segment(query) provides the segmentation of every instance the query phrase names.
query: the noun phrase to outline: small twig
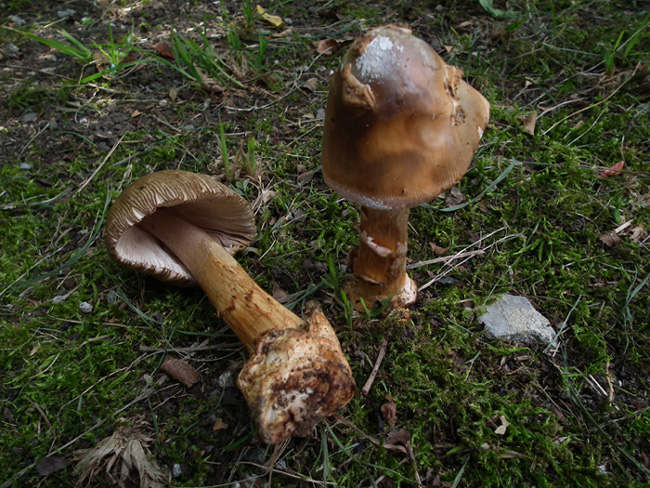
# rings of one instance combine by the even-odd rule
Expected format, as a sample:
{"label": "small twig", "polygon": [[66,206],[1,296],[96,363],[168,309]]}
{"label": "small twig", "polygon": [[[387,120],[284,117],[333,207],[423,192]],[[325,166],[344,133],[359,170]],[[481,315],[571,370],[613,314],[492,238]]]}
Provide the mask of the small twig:
{"label": "small twig", "polygon": [[432,264],[443,262],[445,263],[451,261],[458,259],[472,257],[479,255],[485,254],[485,250],[482,249],[473,251],[463,252],[462,251],[450,256],[443,256],[429,260],[419,262],[410,264],[406,266],[406,270],[414,269]]}
{"label": "small twig", "polygon": [[52,72],[46,70],[25,66],[9,65],[5,65],[6,68],[21,70],[26,71],[32,71],[60,78],[71,81],[74,81],[74,79],[64,75],[58,73]]}
{"label": "small twig", "polygon": [[421,478],[418,471],[417,464],[416,460],[411,441],[406,441],[406,447],[407,451],[409,460],[412,466],[417,484],[420,488],[423,486]]}
{"label": "small twig", "polygon": [[610,99],[624,87],[636,74],[638,70],[638,67],[634,69],[631,75],[627,78],[606,97],[598,102],[587,106],[575,112],[569,114],[563,118],[558,121],[549,128],[542,133],[542,135],[546,135],[546,134],[554,129],[559,125],[573,117],[579,114],[596,107],[605,103]]}
{"label": "small twig", "polygon": [[52,429],[52,425],[47,416],[41,407],[27,396],[25,396],[25,397],[30,404],[38,411],[40,415],[48,426],[51,431]]}
{"label": "small twig", "polygon": [[116,142],[99,165],[88,178],[82,182],[82,183],[75,191],[77,194],[81,192],[94,178],[103,167],[123,140],[126,134],[126,131]]}
{"label": "small twig", "polygon": [[614,377],[610,369],[610,362],[608,361],[605,366],[605,371],[606,375],[605,375],[609,390],[608,396],[608,400],[611,404],[614,401],[615,395],[614,389],[613,378]]}
{"label": "small twig", "polygon": [[151,352],[156,353],[167,352],[171,351],[183,353],[189,353],[201,351],[214,350],[226,350],[241,349],[241,344],[225,345],[221,344],[219,345],[209,345],[201,346],[201,345],[193,347],[192,346],[186,347],[170,347],[164,348],[140,345],[139,350],[143,352]]}
{"label": "small twig", "polygon": [[35,139],[39,137],[42,133],[46,131],[49,126],[49,121],[48,124],[44,125],[40,130],[33,135],[18,153],[18,157],[21,158],[24,152],[31,144]]}
{"label": "small twig", "polygon": [[[480,253],[476,254],[471,254],[475,251],[467,251],[472,247],[477,246],[490,237],[501,231],[506,230],[506,227],[502,227],[486,235],[475,242],[467,246],[458,253],[454,257],[461,254],[464,254],[464,258],[458,263],[456,263],[452,268],[449,263],[455,260],[450,260],[443,265],[449,266],[449,268],[437,275],[428,282],[423,285],[418,287],[418,290],[421,291],[427,288],[448,274],[457,267],[463,264],[476,255],[480,255]],[[507,235],[487,246],[481,249],[482,253],[502,242],[523,235],[519,233],[520,234],[515,234]]]}
{"label": "small twig", "polygon": [[385,356],[387,347],[387,342],[385,339],[381,344],[379,352],[374,366],[368,379],[360,392],[363,396],[367,396],[377,375],[382,362]]}
{"label": "small twig", "polygon": [[166,126],[172,130],[178,133],[184,132],[180,129],[172,125],[163,119],[157,116],[156,114],[152,113],[148,113],[147,115],[153,118],[160,123]]}
{"label": "small twig", "polygon": [[384,448],[388,450],[397,451],[402,453],[408,455],[408,451],[404,446],[396,444],[383,443],[377,439],[371,436],[360,429],[351,422],[345,418],[338,414],[337,413],[334,417],[337,421],[354,430],[358,434],[362,437],[370,442],[376,446]]}

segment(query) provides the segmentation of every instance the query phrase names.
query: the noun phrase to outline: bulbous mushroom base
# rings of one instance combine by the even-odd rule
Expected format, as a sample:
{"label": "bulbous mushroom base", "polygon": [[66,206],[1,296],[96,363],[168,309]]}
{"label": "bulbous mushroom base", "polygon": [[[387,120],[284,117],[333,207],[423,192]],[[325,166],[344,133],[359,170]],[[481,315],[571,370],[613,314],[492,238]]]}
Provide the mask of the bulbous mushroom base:
{"label": "bulbous mushroom base", "polygon": [[312,305],[305,327],[301,329],[291,328],[273,329],[257,341],[256,349],[239,375],[237,383],[245,398],[259,428],[259,432],[264,442],[271,444],[279,442],[291,436],[305,436],[310,434],[317,423],[344,407],[354,397],[356,386],[352,373],[333,330],[318,306]]}
{"label": "bulbous mushroom base", "polygon": [[363,312],[372,308],[379,302],[390,298],[390,307],[393,309],[405,309],[411,306],[417,300],[417,283],[406,274],[404,274],[404,283],[399,287],[392,286],[389,291],[385,286],[365,282],[359,279],[349,282],[344,289],[348,295],[350,301],[358,312]]}

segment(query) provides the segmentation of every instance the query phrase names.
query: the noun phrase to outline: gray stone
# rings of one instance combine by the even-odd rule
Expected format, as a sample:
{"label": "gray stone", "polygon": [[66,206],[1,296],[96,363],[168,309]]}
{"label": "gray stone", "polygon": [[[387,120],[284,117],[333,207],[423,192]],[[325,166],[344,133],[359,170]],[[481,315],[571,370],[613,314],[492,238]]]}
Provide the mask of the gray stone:
{"label": "gray stone", "polygon": [[38,118],[38,114],[35,112],[28,112],[23,115],[22,120],[25,123],[29,123],[33,122]]}
{"label": "gray stone", "polygon": [[76,12],[74,9],[66,9],[64,10],[59,10],[58,9],[57,14],[60,19],[62,19],[73,16]]}
{"label": "gray stone", "polygon": [[527,299],[523,297],[505,294],[499,296],[496,300],[486,307],[486,312],[479,317],[479,321],[484,324],[487,337],[491,339],[504,339],[509,341],[530,344],[538,343],[549,344],[553,342],[555,335],[554,329],[550,326],[550,322],[543,315],[536,311]]}
{"label": "gray stone", "polygon": [[14,23],[14,27],[21,27],[26,23],[25,20],[20,17],[16,15],[12,15],[8,17],[9,20]]}

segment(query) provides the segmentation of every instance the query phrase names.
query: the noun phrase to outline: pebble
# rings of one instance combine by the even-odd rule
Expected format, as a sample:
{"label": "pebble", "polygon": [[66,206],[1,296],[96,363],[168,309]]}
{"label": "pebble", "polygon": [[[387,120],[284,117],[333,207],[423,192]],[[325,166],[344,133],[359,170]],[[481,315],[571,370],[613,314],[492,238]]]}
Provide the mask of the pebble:
{"label": "pebble", "polygon": [[119,298],[119,297],[118,293],[113,290],[109,290],[106,297],[108,303],[110,304],[114,304],[118,302]]}
{"label": "pebble", "polygon": [[28,112],[23,115],[22,120],[25,123],[29,123],[33,122],[38,118],[38,114],[35,112]]}
{"label": "pebble", "polygon": [[81,312],[87,314],[92,313],[93,309],[93,306],[89,303],[84,301],[84,302],[81,303],[79,307]]}
{"label": "pebble", "polygon": [[19,168],[22,170],[30,170],[32,169],[32,165],[28,163],[22,162],[24,163],[20,163]]}
{"label": "pebble", "polygon": [[76,12],[75,10],[71,9],[67,9],[63,10],[59,10],[58,9],[57,14],[60,19],[62,19],[73,16]]}
{"label": "pebble", "polygon": [[8,17],[9,20],[14,23],[14,27],[19,27],[23,26],[26,22],[25,20],[20,17],[16,15],[13,15]]}
{"label": "pebble", "polygon": [[499,296],[496,300],[486,307],[486,312],[478,318],[484,324],[486,336],[490,339],[502,339],[514,342],[529,344],[541,343],[547,345],[555,341],[555,331],[550,325],[549,320],[533,308],[532,304],[524,297],[505,294]]}
{"label": "pebble", "polygon": [[232,376],[233,376],[232,372],[226,372],[219,376],[218,380],[217,381],[218,385],[223,388],[231,385],[234,383],[233,380]]}
{"label": "pebble", "polygon": [[180,465],[181,464],[175,463],[172,467],[172,473],[173,477],[179,477],[182,473],[182,469]]}

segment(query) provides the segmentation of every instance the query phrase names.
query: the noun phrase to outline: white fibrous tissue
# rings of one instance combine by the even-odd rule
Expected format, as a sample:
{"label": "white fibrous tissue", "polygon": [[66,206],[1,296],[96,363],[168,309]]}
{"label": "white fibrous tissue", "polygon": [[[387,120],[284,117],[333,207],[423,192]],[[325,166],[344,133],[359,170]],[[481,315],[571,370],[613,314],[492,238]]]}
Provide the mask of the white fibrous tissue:
{"label": "white fibrous tissue", "polygon": [[360,80],[364,82],[371,82],[376,80],[389,71],[397,64],[397,52],[403,51],[403,47],[399,45],[394,44],[390,38],[383,36],[377,36],[367,45],[365,52],[356,59],[356,67]]}

